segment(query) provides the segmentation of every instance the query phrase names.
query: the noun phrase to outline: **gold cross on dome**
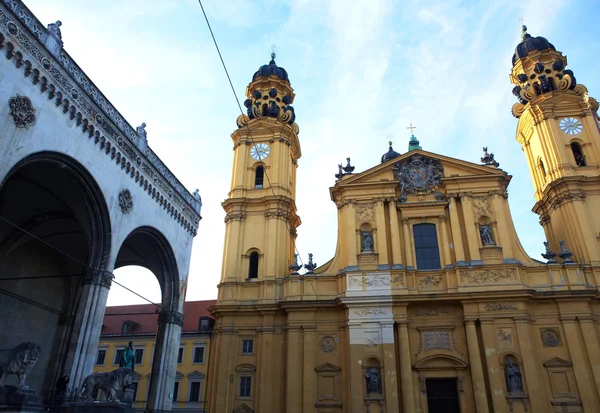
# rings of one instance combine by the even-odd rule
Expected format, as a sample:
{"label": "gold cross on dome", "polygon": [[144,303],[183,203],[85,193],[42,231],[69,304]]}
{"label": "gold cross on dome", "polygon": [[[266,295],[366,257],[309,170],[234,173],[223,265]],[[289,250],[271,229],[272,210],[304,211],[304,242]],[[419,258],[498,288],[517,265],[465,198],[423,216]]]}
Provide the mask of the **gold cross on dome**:
{"label": "gold cross on dome", "polygon": [[406,128],[411,130],[411,135],[414,135],[413,130],[417,128],[417,127],[412,125],[412,124],[411,122],[409,127]]}

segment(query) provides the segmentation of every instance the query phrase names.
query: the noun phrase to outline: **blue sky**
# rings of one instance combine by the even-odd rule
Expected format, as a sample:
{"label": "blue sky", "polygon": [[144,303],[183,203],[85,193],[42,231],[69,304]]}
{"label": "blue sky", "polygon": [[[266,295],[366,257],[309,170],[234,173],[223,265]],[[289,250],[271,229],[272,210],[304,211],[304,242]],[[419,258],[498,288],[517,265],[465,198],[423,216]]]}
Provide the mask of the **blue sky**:
{"label": "blue sky", "polygon": [[[572,1],[396,1],[249,0],[203,1],[239,98],[243,103],[246,86],[259,66],[268,62],[271,44],[276,44],[277,64],[286,68],[296,95],[295,106],[303,156],[299,161],[297,204],[302,221],[296,246],[305,261],[310,251],[319,265],[332,258],[336,245],[337,209],[330,200],[328,189],[335,182],[336,165],[349,156],[359,172],[376,165],[391,139],[397,152],[405,152],[410,134],[406,127],[412,122],[423,149],[478,163],[482,146],[488,146],[505,171],[514,176],[508,190],[512,215],[520,240],[530,255],[539,259],[545,237],[533,212],[533,189],[525,158],[515,138],[517,120],[509,113],[514,100],[509,79],[513,51],[520,39],[520,16],[533,36],[542,35],[567,56],[578,82],[587,86],[591,96],[600,97],[598,22],[600,2],[590,0]],[[134,127],[146,121],[150,145],[189,189],[199,188],[204,203],[199,233],[194,242],[187,299],[191,300],[215,298],[220,275],[225,215],[220,205],[229,190],[233,155],[231,138],[239,112],[196,0],[25,0],[29,8],[45,24],[61,19],[65,49]],[[158,283],[145,271],[126,269],[116,272],[118,280],[153,300],[159,301]],[[115,285],[108,300],[111,305],[141,302]]]}

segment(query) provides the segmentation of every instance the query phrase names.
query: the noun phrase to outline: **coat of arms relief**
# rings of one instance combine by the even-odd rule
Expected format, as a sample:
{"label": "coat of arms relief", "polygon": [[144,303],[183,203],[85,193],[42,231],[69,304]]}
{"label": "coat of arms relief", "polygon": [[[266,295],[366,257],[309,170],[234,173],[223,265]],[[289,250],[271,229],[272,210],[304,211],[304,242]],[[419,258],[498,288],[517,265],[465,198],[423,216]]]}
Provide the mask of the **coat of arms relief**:
{"label": "coat of arms relief", "polygon": [[434,191],[439,188],[443,174],[443,166],[437,159],[425,157],[419,154],[416,154],[395,164],[392,169],[400,184],[401,194],[422,194]]}

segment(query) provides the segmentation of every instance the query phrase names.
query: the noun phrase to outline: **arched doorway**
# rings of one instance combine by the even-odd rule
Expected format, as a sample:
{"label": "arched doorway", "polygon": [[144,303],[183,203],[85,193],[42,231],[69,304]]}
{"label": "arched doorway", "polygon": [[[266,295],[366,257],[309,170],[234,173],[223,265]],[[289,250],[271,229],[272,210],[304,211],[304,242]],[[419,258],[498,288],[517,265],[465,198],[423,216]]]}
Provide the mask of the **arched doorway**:
{"label": "arched doorway", "polygon": [[[128,235],[119,250],[115,264],[115,270],[127,266],[139,266],[147,268],[155,275],[159,283],[161,291],[161,301],[158,310],[157,321],[158,325],[152,360],[152,367],[147,392],[147,411],[163,411],[171,408],[172,398],[168,397],[172,394],[175,379],[178,353],[183,317],[181,310],[185,293],[185,284],[181,282],[175,255],[166,237],[153,227],[145,226],[136,229]],[[127,286],[135,291],[135,285]]]}
{"label": "arched doorway", "polygon": [[85,370],[80,363],[86,351],[85,333],[90,321],[82,309],[89,305],[92,290],[108,290],[112,275],[106,271],[110,249],[110,220],[104,197],[96,182],[83,166],[68,156],[53,152],[40,152],[21,159],[1,181],[0,190],[0,350],[6,351],[23,342],[32,341],[41,345],[40,358],[29,375],[27,383],[38,394],[49,397],[59,375],[64,372],[73,376],[77,370]]}

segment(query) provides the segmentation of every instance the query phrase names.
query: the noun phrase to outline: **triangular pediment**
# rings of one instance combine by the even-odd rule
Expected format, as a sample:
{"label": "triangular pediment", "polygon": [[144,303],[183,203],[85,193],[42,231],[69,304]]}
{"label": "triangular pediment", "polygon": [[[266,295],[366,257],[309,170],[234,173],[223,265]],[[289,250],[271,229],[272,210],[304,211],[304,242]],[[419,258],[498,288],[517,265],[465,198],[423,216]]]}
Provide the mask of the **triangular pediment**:
{"label": "triangular pediment", "polygon": [[252,413],[255,411],[246,404],[244,403],[240,405],[233,410],[234,413]]}
{"label": "triangular pediment", "polygon": [[341,187],[353,184],[360,184],[385,181],[398,181],[392,169],[395,164],[402,162],[416,155],[419,155],[425,158],[432,158],[440,162],[444,170],[443,178],[450,178],[466,176],[498,176],[507,175],[504,171],[500,169],[433,153],[421,150],[413,150],[391,160],[368,169],[360,173],[345,176],[342,180],[336,183],[336,187]]}
{"label": "triangular pediment", "polygon": [[175,378],[178,379],[182,379],[184,377],[183,373],[182,373],[178,371],[176,371],[176,373]]}
{"label": "triangular pediment", "polygon": [[194,371],[188,374],[188,378],[197,378],[202,379],[206,376],[203,373],[198,371],[199,370],[194,370]]}
{"label": "triangular pediment", "polygon": [[325,363],[315,368],[315,371],[318,372],[337,372],[341,371],[341,368],[330,363]]}
{"label": "triangular pediment", "polygon": [[558,357],[555,357],[544,363],[542,364],[546,367],[567,367],[572,366],[572,363]]}

